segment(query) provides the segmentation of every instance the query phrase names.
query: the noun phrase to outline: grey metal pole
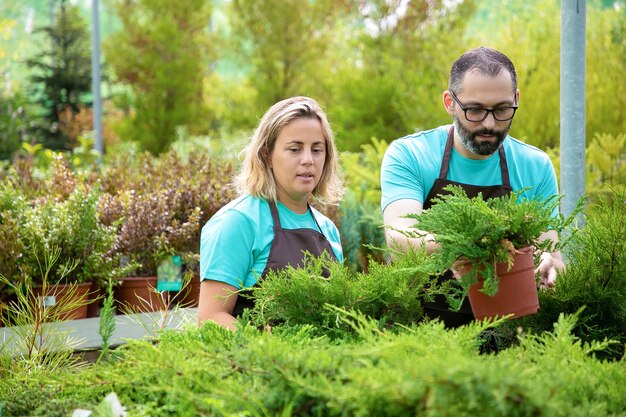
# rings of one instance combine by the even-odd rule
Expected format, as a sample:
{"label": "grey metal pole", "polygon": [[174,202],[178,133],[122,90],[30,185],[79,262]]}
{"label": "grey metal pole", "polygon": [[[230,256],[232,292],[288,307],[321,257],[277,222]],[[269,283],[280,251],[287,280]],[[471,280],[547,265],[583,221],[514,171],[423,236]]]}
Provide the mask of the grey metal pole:
{"label": "grey metal pole", "polygon": [[93,118],[94,138],[94,148],[99,154],[99,162],[102,161],[103,152],[102,129],[102,109],[100,89],[101,80],[100,55],[99,13],[98,6],[99,0],[92,0],[92,57],[91,55],[92,71]]}
{"label": "grey metal pole", "polygon": [[561,44],[560,67],[560,191],[564,196],[561,202],[561,212],[566,216],[572,213],[579,199],[585,195],[585,171],[586,127],[585,97],[586,19],[586,0],[561,0]]}

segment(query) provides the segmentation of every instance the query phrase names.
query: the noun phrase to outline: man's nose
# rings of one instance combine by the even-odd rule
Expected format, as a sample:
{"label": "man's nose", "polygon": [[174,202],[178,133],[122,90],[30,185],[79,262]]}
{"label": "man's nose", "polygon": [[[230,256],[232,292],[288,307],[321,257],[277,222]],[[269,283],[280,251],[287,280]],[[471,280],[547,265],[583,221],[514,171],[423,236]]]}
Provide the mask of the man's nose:
{"label": "man's nose", "polygon": [[496,125],[496,121],[494,117],[493,112],[489,112],[487,115],[487,116],[482,122],[483,127],[487,128],[488,129],[493,129]]}

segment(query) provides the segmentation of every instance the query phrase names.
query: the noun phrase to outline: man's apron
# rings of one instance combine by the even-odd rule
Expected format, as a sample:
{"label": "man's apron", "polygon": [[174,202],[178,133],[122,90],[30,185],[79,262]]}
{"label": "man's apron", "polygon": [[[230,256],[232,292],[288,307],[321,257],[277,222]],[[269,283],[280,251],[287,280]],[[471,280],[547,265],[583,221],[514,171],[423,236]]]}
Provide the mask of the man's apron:
{"label": "man's apron", "polygon": [[[451,185],[456,185],[461,187],[470,198],[474,198],[481,192],[484,199],[488,199],[502,197],[511,193],[512,189],[510,185],[509,176],[505,153],[502,146],[498,149],[500,160],[500,166],[503,185],[479,186],[451,181],[447,179],[454,135],[454,127],[452,126],[449,130],[443,158],[439,176],[435,181],[424,203],[423,208],[427,209],[436,203],[432,201],[435,197],[450,194],[444,187]],[[446,298],[442,295],[435,297],[435,301],[431,303],[424,303],[424,313],[431,318],[439,318],[444,322],[447,327],[456,327],[471,322],[474,317],[467,297],[458,312],[450,311]],[[439,277],[440,282],[447,280],[454,280],[453,285],[459,285],[454,278],[450,270]]]}

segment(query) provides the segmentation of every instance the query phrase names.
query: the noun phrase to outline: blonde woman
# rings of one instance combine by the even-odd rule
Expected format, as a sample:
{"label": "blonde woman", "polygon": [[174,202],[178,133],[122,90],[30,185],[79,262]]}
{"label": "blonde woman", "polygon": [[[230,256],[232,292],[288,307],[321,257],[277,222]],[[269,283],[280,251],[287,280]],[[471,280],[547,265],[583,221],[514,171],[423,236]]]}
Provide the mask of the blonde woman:
{"label": "blonde woman", "polygon": [[239,296],[238,291],[252,287],[272,270],[301,265],[305,251],[317,256],[324,254],[340,262],[344,261],[338,229],[331,220],[309,205],[313,200],[323,204],[336,204],[343,190],[339,175],[337,150],[327,116],[313,99],[306,97],[293,97],[274,104],[262,118],[246,149],[244,162],[236,180],[239,196],[217,212],[202,228],[200,250],[200,272],[201,286],[198,313],[198,324],[211,320],[233,330],[238,315],[253,305],[253,300]]}

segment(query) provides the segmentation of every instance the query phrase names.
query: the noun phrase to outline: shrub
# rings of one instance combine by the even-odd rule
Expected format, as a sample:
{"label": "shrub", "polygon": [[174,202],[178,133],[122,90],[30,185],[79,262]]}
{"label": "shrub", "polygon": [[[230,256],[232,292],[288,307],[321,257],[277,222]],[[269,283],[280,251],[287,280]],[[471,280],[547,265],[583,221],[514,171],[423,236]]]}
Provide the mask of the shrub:
{"label": "shrub", "polygon": [[115,238],[115,229],[99,222],[96,212],[101,191],[97,188],[88,189],[82,185],[77,187],[63,200],[48,199],[33,204],[25,210],[22,216],[23,223],[19,225],[19,237],[24,247],[23,257],[19,261],[25,273],[35,278],[38,274],[40,254],[49,252],[57,246],[60,250],[60,256],[49,276],[49,281],[53,284],[58,282],[70,264],[76,261],[79,265],[61,282],[90,282],[102,283],[109,279],[116,271],[118,261],[111,252]]}
{"label": "shrub", "polygon": [[[433,290],[429,290],[427,285],[431,278],[426,274],[418,272],[415,267],[423,262],[426,256],[421,250],[403,255],[392,266],[371,261],[368,273],[356,273],[334,262],[329,262],[323,259],[306,259],[304,267],[299,269],[290,268],[272,273],[257,287],[253,287],[252,293],[256,300],[255,308],[251,311],[251,316],[256,324],[272,323],[276,322],[292,325],[310,324],[323,329],[331,329],[336,326],[337,312],[324,307],[329,305],[348,310],[359,312],[378,321],[381,326],[388,326],[392,324],[409,324],[418,322],[422,317],[421,299],[433,295]],[[323,267],[327,267],[330,272],[329,278],[323,278],[321,272]]]}
{"label": "shrub", "polygon": [[190,155],[188,161],[184,161],[172,151],[157,158],[143,152],[134,162],[122,157],[116,161],[105,171],[103,181],[105,192],[99,206],[99,217],[105,225],[116,225],[118,231],[114,252],[127,257],[141,266],[133,273],[142,276],[155,275],[157,266],[165,255],[179,254],[187,264],[196,260],[199,252],[200,228],[215,212],[234,197],[234,191],[226,186],[233,173],[231,165],[227,163],[214,164],[204,155]]}

